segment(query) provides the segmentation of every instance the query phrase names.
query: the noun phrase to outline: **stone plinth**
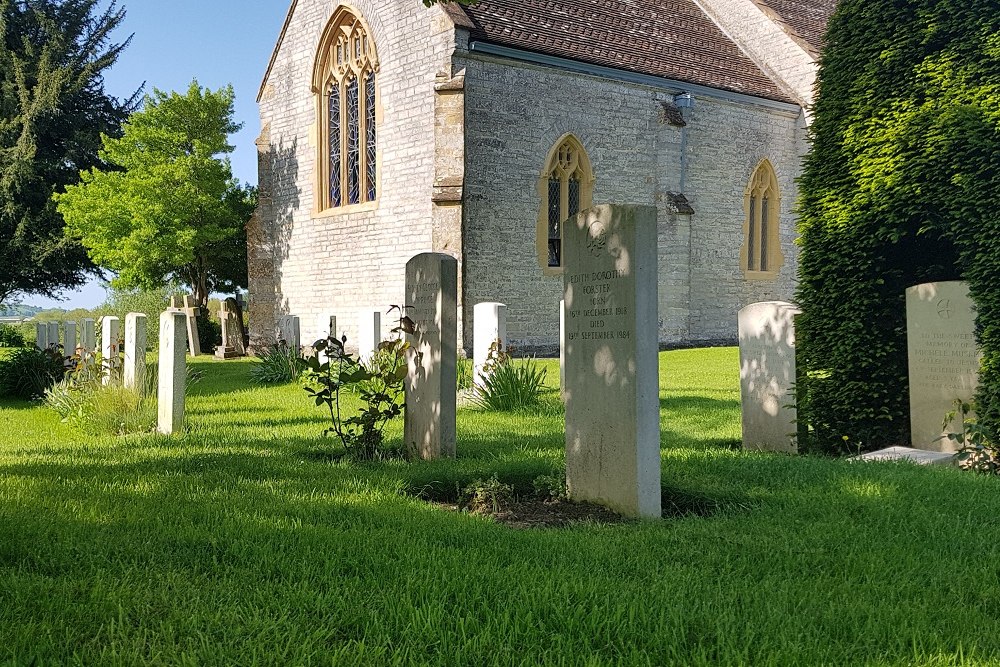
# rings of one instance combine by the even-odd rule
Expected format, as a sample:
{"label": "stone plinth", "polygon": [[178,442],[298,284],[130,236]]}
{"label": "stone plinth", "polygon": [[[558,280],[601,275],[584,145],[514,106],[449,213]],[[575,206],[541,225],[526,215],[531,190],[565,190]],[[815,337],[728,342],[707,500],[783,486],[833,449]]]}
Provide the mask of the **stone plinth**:
{"label": "stone plinth", "polygon": [[965,283],[957,281],[945,281],[914,286],[906,289],[907,340],[909,372],[911,443],[915,448],[933,451],[950,452],[955,450],[955,443],[946,437],[947,433],[957,431],[960,427],[955,421],[942,429],[942,424],[947,413],[955,409],[954,400],[970,401],[977,387],[980,356],[974,336],[974,306]]}
{"label": "stone plinth", "polygon": [[407,447],[424,459],[455,456],[456,412],[457,304],[457,262],[454,257],[441,253],[424,253],[411,258],[406,265],[406,305],[413,307],[406,313],[415,323],[415,332],[410,334],[411,348],[408,352],[408,372],[405,384],[405,407],[404,441]]}
{"label": "stone plinth", "polygon": [[777,301],[753,303],[738,311],[743,447],[747,449],[793,453],[797,452],[796,439],[796,412],[793,392],[796,376],[794,318],[800,312],[793,304]]}
{"label": "stone plinth", "polygon": [[126,315],[125,326],[125,342],[123,380],[124,386],[138,388],[141,392],[145,387],[145,380],[146,366],[145,361],[147,342],[147,334],[146,330],[147,318],[145,314],[139,313],[130,313]]}
{"label": "stone plinth", "polygon": [[158,410],[157,431],[168,435],[180,432],[183,427],[185,404],[186,363],[185,346],[187,335],[185,313],[177,311],[167,311],[160,315],[158,386],[157,390]]}
{"label": "stone plinth", "polygon": [[359,359],[363,362],[371,361],[379,345],[382,341],[382,335],[381,312],[378,310],[367,310],[361,312],[359,319],[359,327],[358,350]]}
{"label": "stone plinth", "polygon": [[103,370],[102,383],[107,386],[118,379],[122,370],[119,355],[120,351],[119,346],[120,318],[112,316],[103,316],[102,321],[102,356],[101,361]]}
{"label": "stone plinth", "polygon": [[473,327],[474,331],[473,358],[474,370],[473,381],[478,386],[483,386],[486,376],[485,369],[491,348],[497,346],[500,353],[508,347],[507,330],[507,308],[505,304],[493,302],[485,302],[474,305]]}
{"label": "stone plinth", "polygon": [[653,517],[661,516],[657,280],[657,215],[654,207],[605,205],[585,211],[563,223],[562,235],[564,266],[565,338],[566,467],[569,492],[571,499],[599,503],[628,516]]}

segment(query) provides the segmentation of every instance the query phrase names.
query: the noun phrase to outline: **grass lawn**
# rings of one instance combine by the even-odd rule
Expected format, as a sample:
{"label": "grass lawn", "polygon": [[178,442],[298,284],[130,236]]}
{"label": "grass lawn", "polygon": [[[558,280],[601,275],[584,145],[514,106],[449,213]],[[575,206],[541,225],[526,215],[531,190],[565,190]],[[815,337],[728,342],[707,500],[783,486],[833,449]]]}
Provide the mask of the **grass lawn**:
{"label": "grass lawn", "polygon": [[[0,403],[0,664],[683,665],[971,665],[1000,663],[1000,480],[948,469],[739,452],[738,352],[729,348],[670,352],[660,355],[664,493],[683,502],[718,508],[713,514],[622,525],[581,525],[567,529],[516,530],[479,516],[444,511],[405,494],[406,489],[446,489],[493,473],[522,485],[562,464],[562,414],[504,416],[459,410],[457,461],[352,465],[323,458],[322,415],[297,385],[250,388],[247,362],[197,361],[207,377],[188,396],[188,435],[174,439],[155,436],[103,439],[79,435],[44,408],[24,403]],[[557,361],[545,361],[550,377],[558,378]],[[399,442],[401,423],[389,436]]]}

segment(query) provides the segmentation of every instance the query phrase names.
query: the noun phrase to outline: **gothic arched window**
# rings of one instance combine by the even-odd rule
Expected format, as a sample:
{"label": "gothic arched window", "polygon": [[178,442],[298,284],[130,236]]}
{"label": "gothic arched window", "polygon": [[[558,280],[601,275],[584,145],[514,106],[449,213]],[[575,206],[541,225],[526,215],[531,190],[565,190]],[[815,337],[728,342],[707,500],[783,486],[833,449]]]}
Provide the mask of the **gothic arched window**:
{"label": "gothic arched window", "polygon": [[312,86],[317,99],[318,122],[317,131],[318,146],[317,177],[317,211],[376,201],[378,193],[377,167],[378,157],[376,141],[377,125],[377,87],[378,61],[373,40],[362,18],[342,6],[332,17],[323,34],[315,61]]}
{"label": "gothic arched window", "polygon": [[755,168],[745,192],[744,207],[745,211],[744,242],[740,254],[742,269],[747,278],[763,279],[775,277],[784,261],[780,246],[779,224],[780,198],[777,179],[773,168],[768,160],[764,159]]}
{"label": "gothic arched window", "polygon": [[556,274],[562,269],[562,255],[561,224],[581,211],[590,208],[594,178],[589,159],[580,141],[568,133],[558,140],[548,154],[538,182],[538,190],[541,200],[537,231],[537,246],[540,265],[546,273]]}

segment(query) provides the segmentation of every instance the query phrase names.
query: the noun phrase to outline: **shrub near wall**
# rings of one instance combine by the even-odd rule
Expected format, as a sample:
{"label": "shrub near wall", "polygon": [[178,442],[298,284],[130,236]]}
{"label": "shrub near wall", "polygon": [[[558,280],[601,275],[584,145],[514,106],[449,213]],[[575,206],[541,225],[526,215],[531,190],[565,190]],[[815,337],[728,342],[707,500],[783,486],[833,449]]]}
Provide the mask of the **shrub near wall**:
{"label": "shrub near wall", "polygon": [[932,280],[965,279],[978,306],[977,334],[985,356],[980,379],[980,416],[994,436],[1000,427],[1000,295],[994,287],[1000,283],[1000,6],[993,0],[842,0],[830,24],[818,79],[819,92],[811,129],[813,145],[801,178],[800,229],[802,247],[798,301],[804,311],[797,325],[797,342],[806,376],[800,381],[799,417],[812,429],[807,448],[831,452],[860,448],[866,450],[909,442],[908,399],[904,292],[907,286]]}

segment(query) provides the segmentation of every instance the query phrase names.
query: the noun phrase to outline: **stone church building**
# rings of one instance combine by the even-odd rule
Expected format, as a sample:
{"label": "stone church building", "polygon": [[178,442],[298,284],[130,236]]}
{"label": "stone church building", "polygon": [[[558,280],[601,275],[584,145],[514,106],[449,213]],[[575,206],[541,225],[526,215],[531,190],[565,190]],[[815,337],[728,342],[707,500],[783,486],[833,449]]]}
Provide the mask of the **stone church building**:
{"label": "stone church building", "polygon": [[482,0],[473,6],[439,5],[428,8],[417,0],[294,0],[260,89],[259,209],[248,227],[252,342],[258,347],[273,339],[276,319],[285,313],[301,316],[303,343],[318,339],[326,314],[337,315],[339,331],[356,341],[360,314],[402,302],[405,261],[419,252],[451,253],[459,262],[460,345],[471,351],[473,305],[487,300],[508,304],[508,342],[523,350],[550,354],[558,348],[562,272],[559,222],[596,203],[631,203],[657,206],[659,229],[659,337],[661,346],[734,342],[737,310],[751,302],[793,297],[797,260],[794,207],[819,49],[835,0]]}

